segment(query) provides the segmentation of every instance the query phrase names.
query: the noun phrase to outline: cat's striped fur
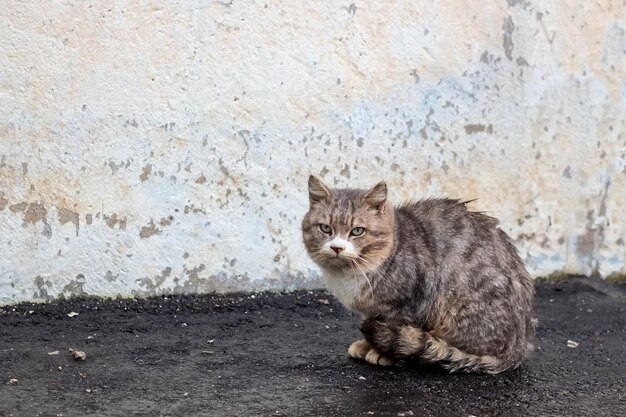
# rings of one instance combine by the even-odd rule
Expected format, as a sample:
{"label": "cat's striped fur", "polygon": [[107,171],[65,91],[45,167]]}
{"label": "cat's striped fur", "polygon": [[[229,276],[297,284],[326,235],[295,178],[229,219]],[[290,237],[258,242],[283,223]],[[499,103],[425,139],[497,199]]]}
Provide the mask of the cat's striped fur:
{"label": "cat's striped fur", "polygon": [[[390,364],[395,358],[413,358],[441,365],[451,371],[496,373],[519,366],[532,351],[535,325],[532,314],[534,292],[532,282],[510,238],[497,225],[498,221],[481,213],[469,211],[464,202],[448,199],[428,199],[394,207],[387,201],[387,186],[381,182],[370,190],[330,189],[313,176],[309,178],[310,211],[305,216],[302,225],[305,246],[309,254],[320,266],[329,287],[347,308],[362,313],[364,320],[360,328],[366,339],[355,342],[349,351],[350,355],[377,364]],[[354,236],[354,228],[364,228],[364,234]],[[320,224],[329,226],[330,233],[321,231]]]}

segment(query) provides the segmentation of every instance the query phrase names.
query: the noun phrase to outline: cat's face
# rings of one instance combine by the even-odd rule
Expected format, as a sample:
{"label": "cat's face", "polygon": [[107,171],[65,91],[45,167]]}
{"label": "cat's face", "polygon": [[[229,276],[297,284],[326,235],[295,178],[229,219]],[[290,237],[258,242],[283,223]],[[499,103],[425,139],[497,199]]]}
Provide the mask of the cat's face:
{"label": "cat's face", "polygon": [[304,217],[302,225],[304,243],[308,253],[315,262],[324,268],[352,268],[366,272],[376,269],[389,255],[393,246],[393,230],[394,220],[393,209],[387,202],[387,187],[383,181],[370,190],[330,189],[312,175],[309,179],[309,190],[310,210]]}

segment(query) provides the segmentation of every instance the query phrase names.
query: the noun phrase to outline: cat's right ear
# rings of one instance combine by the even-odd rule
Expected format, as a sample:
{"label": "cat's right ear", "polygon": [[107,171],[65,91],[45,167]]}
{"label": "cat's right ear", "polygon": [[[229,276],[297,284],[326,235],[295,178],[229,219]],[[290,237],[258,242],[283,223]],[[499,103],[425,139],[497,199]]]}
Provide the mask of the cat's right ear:
{"label": "cat's right ear", "polygon": [[321,201],[328,200],[331,194],[330,189],[323,184],[319,179],[312,175],[308,179],[308,186],[310,205],[312,206],[317,203]]}
{"label": "cat's right ear", "polygon": [[387,186],[385,182],[381,181],[366,193],[364,197],[364,201],[372,207],[382,213],[385,211],[385,205],[387,198]]}

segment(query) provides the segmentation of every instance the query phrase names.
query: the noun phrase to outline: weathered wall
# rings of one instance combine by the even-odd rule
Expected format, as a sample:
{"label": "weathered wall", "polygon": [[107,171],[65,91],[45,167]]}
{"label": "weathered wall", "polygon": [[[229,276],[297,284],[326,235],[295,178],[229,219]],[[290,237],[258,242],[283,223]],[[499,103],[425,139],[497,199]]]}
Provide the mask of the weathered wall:
{"label": "weathered wall", "polygon": [[81,294],[136,295],[175,292],[297,288],[322,285],[316,269],[304,253],[298,225],[307,207],[306,180],[310,172],[337,186],[368,186],[382,178],[388,181],[394,201],[437,194],[479,199],[473,206],[500,218],[535,276],[559,271],[588,274],[625,273],[626,141],[626,7],[624,1],[572,2],[566,0],[477,2],[459,0],[442,2],[279,2],[225,1],[135,2],[29,1],[1,2],[0,8],[0,304]]}

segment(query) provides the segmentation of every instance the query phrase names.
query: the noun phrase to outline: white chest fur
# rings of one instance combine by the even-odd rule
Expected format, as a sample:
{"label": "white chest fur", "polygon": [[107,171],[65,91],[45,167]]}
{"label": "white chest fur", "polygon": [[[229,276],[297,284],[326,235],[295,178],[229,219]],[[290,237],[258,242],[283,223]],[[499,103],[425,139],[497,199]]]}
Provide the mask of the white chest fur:
{"label": "white chest fur", "polygon": [[366,279],[359,274],[347,268],[345,269],[330,269],[322,268],[323,276],[326,283],[327,287],[340,302],[348,309],[353,310],[354,301],[360,298],[363,290],[363,286],[366,285]]}

